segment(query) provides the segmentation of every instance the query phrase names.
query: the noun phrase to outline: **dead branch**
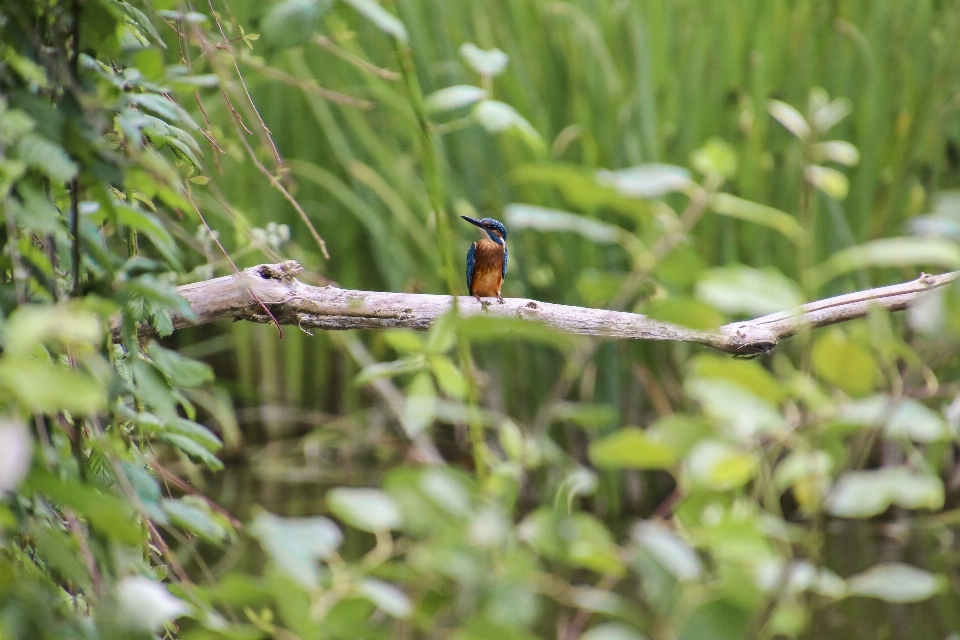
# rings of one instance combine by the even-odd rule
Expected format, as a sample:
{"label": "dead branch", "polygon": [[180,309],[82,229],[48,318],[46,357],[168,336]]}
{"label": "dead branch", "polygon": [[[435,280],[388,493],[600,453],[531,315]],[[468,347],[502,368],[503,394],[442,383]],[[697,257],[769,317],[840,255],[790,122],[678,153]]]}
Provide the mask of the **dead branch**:
{"label": "dead branch", "polygon": [[[427,329],[433,321],[452,308],[452,296],[363,291],[305,285],[295,278],[303,269],[297,262],[290,260],[277,264],[266,264],[248,268],[241,273],[178,287],[178,292],[189,304],[195,317],[174,316],[174,325],[178,328],[226,319],[245,320],[263,323],[274,321],[264,311],[261,301],[281,324],[333,330],[391,328]],[[847,294],[810,303],[793,311],[777,313],[752,320],[728,324],[711,332],[695,330],[651,319],[639,314],[545,303],[528,299],[509,298],[503,304],[462,297],[458,299],[459,314],[466,316],[488,314],[495,317],[516,317],[538,322],[567,333],[626,339],[694,342],[740,356],[764,353],[805,326],[816,328],[862,317],[874,306],[893,311],[903,310],[929,292],[952,282],[960,272],[935,275],[924,274],[910,282]]]}

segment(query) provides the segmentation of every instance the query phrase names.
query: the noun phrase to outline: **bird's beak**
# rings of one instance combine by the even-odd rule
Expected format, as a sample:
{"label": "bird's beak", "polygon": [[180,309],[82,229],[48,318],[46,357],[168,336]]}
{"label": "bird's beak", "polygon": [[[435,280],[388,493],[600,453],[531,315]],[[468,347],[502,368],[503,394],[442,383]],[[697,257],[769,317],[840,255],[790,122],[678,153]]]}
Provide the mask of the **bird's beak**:
{"label": "bird's beak", "polygon": [[461,218],[474,225],[481,228],[485,228],[484,227],[480,220],[471,217],[465,216],[461,216]]}

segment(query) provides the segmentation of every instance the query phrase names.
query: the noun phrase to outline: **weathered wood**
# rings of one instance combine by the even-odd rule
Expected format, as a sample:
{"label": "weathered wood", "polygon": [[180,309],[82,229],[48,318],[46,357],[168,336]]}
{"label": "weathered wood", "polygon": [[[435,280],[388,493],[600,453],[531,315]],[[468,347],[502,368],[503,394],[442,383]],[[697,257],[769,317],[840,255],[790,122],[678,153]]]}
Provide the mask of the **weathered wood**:
{"label": "weathered wood", "polygon": [[[294,260],[277,264],[265,264],[245,269],[241,273],[182,286],[178,290],[193,310],[195,319],[174,316],[174,326],[178,328],[230,318],[264,323],[273,321],[270,314],[281,324],[335,330],[350,329],[407,328],[424,331],[439,317],[451,310],[454,301],[452,296],[364,291],[306,285],[295,278],[303,269]],[[794,311],[778,313],[747,321],[728,324],[712,332],[699,331],[651,319],[639,314],[553,304],[528,299],[508,298],[502,303],[492,300],[481,303],[471,297],[458,297],[459,314],[466,316],[485,314],[500,317],[516,317],[539,322],[566,333],[626,339],[693,342],[706,345],[734,355],[750,355],[769,351],[783,339],[797,333],[803,326],[820,327],[864,316],[873,305],[893,311],[903,310],[932,290],[952,282],[960,272],[952,272],[934,276],[925,274],[911,282],[843,295],[806,304]]]}

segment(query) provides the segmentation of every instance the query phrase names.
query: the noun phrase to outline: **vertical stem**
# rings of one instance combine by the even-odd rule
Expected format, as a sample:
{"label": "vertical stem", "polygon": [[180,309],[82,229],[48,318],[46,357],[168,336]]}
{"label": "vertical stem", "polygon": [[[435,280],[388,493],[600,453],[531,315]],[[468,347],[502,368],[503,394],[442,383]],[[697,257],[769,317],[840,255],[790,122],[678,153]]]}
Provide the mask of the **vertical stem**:
{"label": "vertical stem", "polygon": [[455,269],[452,249],[453,237],[444,202],[441,171],[436,151],[434,136],[426,117],[422,93],[412,59],[412,49],[408,46],[403,46],[398,40],[397,45],[397,57],[413,109],[419,125],[424,156],[424,170],[429,201],[434,212],[437,229],[437,241],[444,273],[443,275],[450,293],[455,296],[461,291]]}
{"label": "vertical stem", "polygon": [[[424,169],[429,200],[434,211],[437,228],[437,238],[444,278],[452,298],[452,313],[458,314],[458,294],[462,291],[454,264],[453,251],[453,234],[446,212],[440,164],[437,156],[434,136],[426,117],[422,92],[412,60],[412,49],[397,41],[397,56],[400,68],[419,127],[424,154]],[[474,365],[468,341],[458,333],[457,342],[459,359],[469,384],[467,401],[469,410],[469,430],[478,481],[483,485],[489,464],[489,453],[484,437],[484,429],[478,414],[479,389],[474,374]]]}
{"label": "vertical stem", "polygon": [[[80,275],[81,267],[80,260],[79,207],[79,178],[77,177],[72,180],[70,187],[71,199],[71,231],[73,242],[72,250],[73,264],[73,282],[72,293],[73,297],[78,297],[80,293]],[[72,49],[70,63],[71,80],[77,89],[79,89],[80,24],[81,12],[81,0],[72,0],[71,9],[73,21],[72,28]]]}
{"label": "vertical stem", "polygon": [[80,293],[80,283],[81,261],[80,245],[79,222],[79,179],[75,178],[71,183],[70,187],[71,203],[71,216],[70,221],[72,240],[72,254],[73,276],[72,297],[79,297]]}
{"label": "vertical stem", "polygon": [[[815,226],[817,195],[816,189],[808,180],[806,174],[806,167],[812,163],[811,151],[814,140],[810,139],[805,142],[801,172],[801,198],[798,216],[803,233],[798,253],[799,263],[799,276],[804,302],[816,300],[816,284],[813,280],[814,254],[816,231]],[[810,372],[811,364],[811,332],[809,328],[802,328],[798,333],[798,340],[800,347],[801,369],[806,372]]]}
{"label": "vertical stem", "polygon": [[[139,254],[137,230],[133,228],[128,228],[127,235],[128,257],[134,257]],[[133,190],[127,191],[127,199],[126,204],[132,208],[133,208],[134,204]]]}

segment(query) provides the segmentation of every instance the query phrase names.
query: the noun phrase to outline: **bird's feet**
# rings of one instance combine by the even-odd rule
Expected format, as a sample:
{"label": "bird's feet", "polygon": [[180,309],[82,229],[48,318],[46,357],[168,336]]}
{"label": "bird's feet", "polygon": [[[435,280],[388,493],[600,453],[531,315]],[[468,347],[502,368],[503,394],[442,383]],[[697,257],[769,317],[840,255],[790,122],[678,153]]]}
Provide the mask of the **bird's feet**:
{"label": "bird's feet", "polygon": [[498,291],[497,298],[499,303],[501,304],[505,304],[505,301],[500,293]]}

